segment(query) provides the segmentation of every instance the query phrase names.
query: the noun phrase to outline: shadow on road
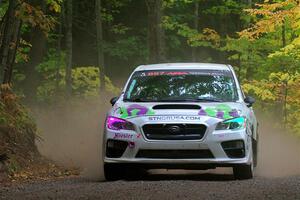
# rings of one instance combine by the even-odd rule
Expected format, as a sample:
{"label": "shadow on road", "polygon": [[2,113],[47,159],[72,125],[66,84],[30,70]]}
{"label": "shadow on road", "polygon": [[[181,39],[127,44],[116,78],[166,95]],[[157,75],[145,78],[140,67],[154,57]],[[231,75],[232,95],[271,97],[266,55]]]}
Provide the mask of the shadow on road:
{"label": "shadow on road", "polygon": [[233,175],[225,174],[215,174],[207,173],[205,174],[163,174],[149,175],[142,179],[143,180],[154,181],[173,180],[184,180],[203,181],[230,181],[234,180],[234,179]]}
{"label": "shadow on road", "polygon": [[235,180],[231,170],[227,169],[219,169],[215,170],[209,170],[203,171],[191,170],[151,170],[141,176],[133,178],[125,178],[125,180],[132,181],[139,180],[150,181],[154,181],[175,180],[183,180],[204,181],[231,181]]}

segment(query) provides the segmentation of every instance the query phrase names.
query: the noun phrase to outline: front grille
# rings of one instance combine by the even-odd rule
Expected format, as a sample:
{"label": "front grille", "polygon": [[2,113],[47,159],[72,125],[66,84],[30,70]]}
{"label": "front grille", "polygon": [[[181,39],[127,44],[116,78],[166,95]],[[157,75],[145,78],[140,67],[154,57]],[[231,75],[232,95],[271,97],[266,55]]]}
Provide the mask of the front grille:
{"label": "front grille", "polygon": [[136,156],[136,158],[140,158],[157,159],[207,159],[214,158],[214,157],[210,150],[206,149],[202,150],[139,150]]}
{"label": "front grille", "polygon": [[147,139],[160,140],[198,140],[202,139],[206,131],[206,126],[202,124],[147,124],[143,126],[143,131]]}

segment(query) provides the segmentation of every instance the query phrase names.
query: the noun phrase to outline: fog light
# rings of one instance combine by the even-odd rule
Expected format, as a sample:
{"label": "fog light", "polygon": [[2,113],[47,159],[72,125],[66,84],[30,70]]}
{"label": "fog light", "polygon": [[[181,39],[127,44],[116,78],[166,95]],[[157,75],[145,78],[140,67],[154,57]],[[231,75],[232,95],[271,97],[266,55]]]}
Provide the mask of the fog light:
{"label": "fog light", "polygon": [[106,146],[106,156],[109,157],[114,158],[118,158],[122,156],[126,149],[128,145],[128,142],[115,140],[108,140]]}
{"label": "fog light", "polygon": [[223,149],[229,158],[241,158],[245,157],[245,149],[243,140],[234,140],[236,141],[232,141],[222,142],[221,144],[223,148]]}
{"label": "fog light", "polygon": [[244,142],[241,140],[237,140],[239,141],[232,141],[224,142],[222,143],[222,147],[225,149],[240,149],[244,148]]}
{"label": "fog light", "polygon": [[107,148],[114,148],[114,141],[112,140],[108,140],[107,143]]}

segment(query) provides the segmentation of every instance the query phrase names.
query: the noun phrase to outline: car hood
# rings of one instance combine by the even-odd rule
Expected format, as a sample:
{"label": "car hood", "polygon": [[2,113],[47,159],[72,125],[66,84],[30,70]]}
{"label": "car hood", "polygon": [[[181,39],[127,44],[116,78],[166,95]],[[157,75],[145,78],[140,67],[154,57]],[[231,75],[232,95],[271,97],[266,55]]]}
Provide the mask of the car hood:
{"label": "car hood", "polygon": [[215,118],[220,119],[228,119],[247,115],[246,111],[247,111],[245,104],[235,102],[223,103],[197,103],[199,102],[193,103],[169,103],[161,102],[147,103],[125,102],[119,101],[114,105],[109,114],[109,115],[125,119],[147,116],[162,116],[166,115],[177,116],[203,116]]}

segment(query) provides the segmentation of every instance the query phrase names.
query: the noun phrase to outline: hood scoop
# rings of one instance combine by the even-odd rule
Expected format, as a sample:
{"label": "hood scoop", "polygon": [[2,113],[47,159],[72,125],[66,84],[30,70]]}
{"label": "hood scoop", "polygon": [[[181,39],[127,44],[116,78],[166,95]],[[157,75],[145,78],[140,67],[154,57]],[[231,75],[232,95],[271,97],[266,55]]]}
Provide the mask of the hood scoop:
{"label": "hood scoop", "polygon": [[202,108],[198,105],[188,104],[159,104],[161,105],[157,105],[153,106],[153,109],[156,110],[171,109],[182,109],[186,110],[185,109],[199,110]]}

